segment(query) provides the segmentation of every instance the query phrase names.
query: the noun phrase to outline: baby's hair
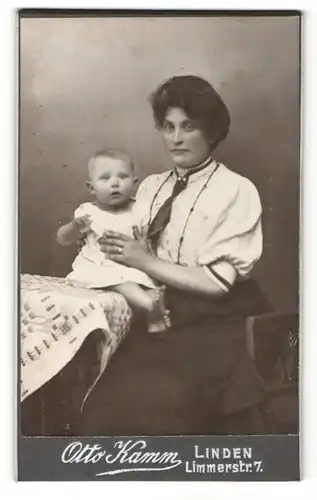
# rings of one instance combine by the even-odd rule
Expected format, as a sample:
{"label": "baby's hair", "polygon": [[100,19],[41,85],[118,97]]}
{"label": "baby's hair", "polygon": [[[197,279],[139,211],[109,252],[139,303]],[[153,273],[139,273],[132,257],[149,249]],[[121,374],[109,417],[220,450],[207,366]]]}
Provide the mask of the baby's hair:
{"label": "baby's hair", "polygon": [[113,148],[105,148],[101,150],[100,150],[91,157],[88,163],[88,170],[90,178],[93,173],[95,162],[96,159],[102,157],[117,159],[121,160],[126,163],[128,164],[132,171],[133,173],[134,169],[134,165],[131,159],[128,154],[121,150]]}

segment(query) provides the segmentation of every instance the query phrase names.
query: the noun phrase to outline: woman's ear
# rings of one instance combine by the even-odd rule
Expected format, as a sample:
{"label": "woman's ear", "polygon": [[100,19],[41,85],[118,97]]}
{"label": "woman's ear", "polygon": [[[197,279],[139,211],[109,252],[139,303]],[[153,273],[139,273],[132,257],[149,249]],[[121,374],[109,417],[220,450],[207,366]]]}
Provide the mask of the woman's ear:
{"label": "woman's ear", "polygon": [[94,189],[92,185],[91,181],[86,181],[86,186],[90,193],[93,194],[94,194]]}
{"label": "woman's ear", "polygon": [[220,141],[219,139],[209,139],[208,144],[209,142],[210,152],[211,154],[217,147]]}

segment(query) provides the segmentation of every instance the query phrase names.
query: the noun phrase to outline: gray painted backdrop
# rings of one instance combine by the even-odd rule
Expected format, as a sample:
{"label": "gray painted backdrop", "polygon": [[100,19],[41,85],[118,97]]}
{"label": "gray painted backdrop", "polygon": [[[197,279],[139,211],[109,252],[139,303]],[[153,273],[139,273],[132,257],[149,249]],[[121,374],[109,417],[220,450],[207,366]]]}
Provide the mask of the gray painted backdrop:
{"label": "gray painted backdrop", "polygon": [[215,158],[240,173],[249,177],[258,187],[264,208],[264,254],[256,269],[256,276],[277,310],[291,310],[297,307],[298,267],[299,126],[299,17],[217,18],[81,18],[21,19],[21,115],[20,120],[21,224],[22,272],[63,276],[68,272],[75,249],[58,248],[53,237],[59,220],[66,221],[78,204],[89,198],[85,189],[86,165],[90,154],[104,146],[122,147],[134,157],[140,181],[150,173],[172,167],[161,138],[154,127],[147,97],[161,81],[173,75],[193,73],[206,78],[216,87],[228,105],[232,116],[232,129],[227,139],[215,153]]}

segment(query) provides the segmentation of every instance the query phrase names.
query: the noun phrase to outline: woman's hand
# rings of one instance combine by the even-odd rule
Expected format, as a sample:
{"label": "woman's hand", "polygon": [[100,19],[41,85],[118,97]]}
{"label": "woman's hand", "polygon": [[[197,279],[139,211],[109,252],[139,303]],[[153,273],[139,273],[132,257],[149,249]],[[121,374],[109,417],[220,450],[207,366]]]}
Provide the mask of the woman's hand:
{"label": "woman's hand", "polygon": [[167,286],[194,293],[211,296],[215,298],[223,296],[225,293],[209,276],[204,269],[200,266],[187,267],[182,265],[166,262],[155,256],[151,252],[144,238],[141,237],[138,231],[134,231],[136,240],[127,236],[117,232],[107,231],[99,241],[102,251],[111,259],[117,262],[140,270],[146,273],[155,280]]}
{"label": "woman's hand", "polygon": [[128,266],[136,268],[141,270],[145,261],[151,256],[151,253],[147,242],[145,238],[141,236],[141,235],[137,228],[133,228],[135,239],[129,237],[121,233],[110,231],[105,232],[103,236],[99,240],[101,249],[106,255],[110,259]]}

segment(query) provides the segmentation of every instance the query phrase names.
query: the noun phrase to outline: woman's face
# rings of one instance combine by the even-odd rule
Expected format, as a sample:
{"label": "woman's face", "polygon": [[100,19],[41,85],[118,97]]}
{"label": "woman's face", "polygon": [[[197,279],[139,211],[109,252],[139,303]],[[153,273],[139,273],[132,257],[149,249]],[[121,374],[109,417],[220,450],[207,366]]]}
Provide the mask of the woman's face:
{"label": "woman's face", "polygon": [[175,164],[180,167],[189,168],[199,164],[205,160],[210,153],[210,145],[201,129],[198,128],[194,121],[187,116],[183,109],[174,107],[168,109],[166,116],[161,130],[167,147],[172,157]]}

